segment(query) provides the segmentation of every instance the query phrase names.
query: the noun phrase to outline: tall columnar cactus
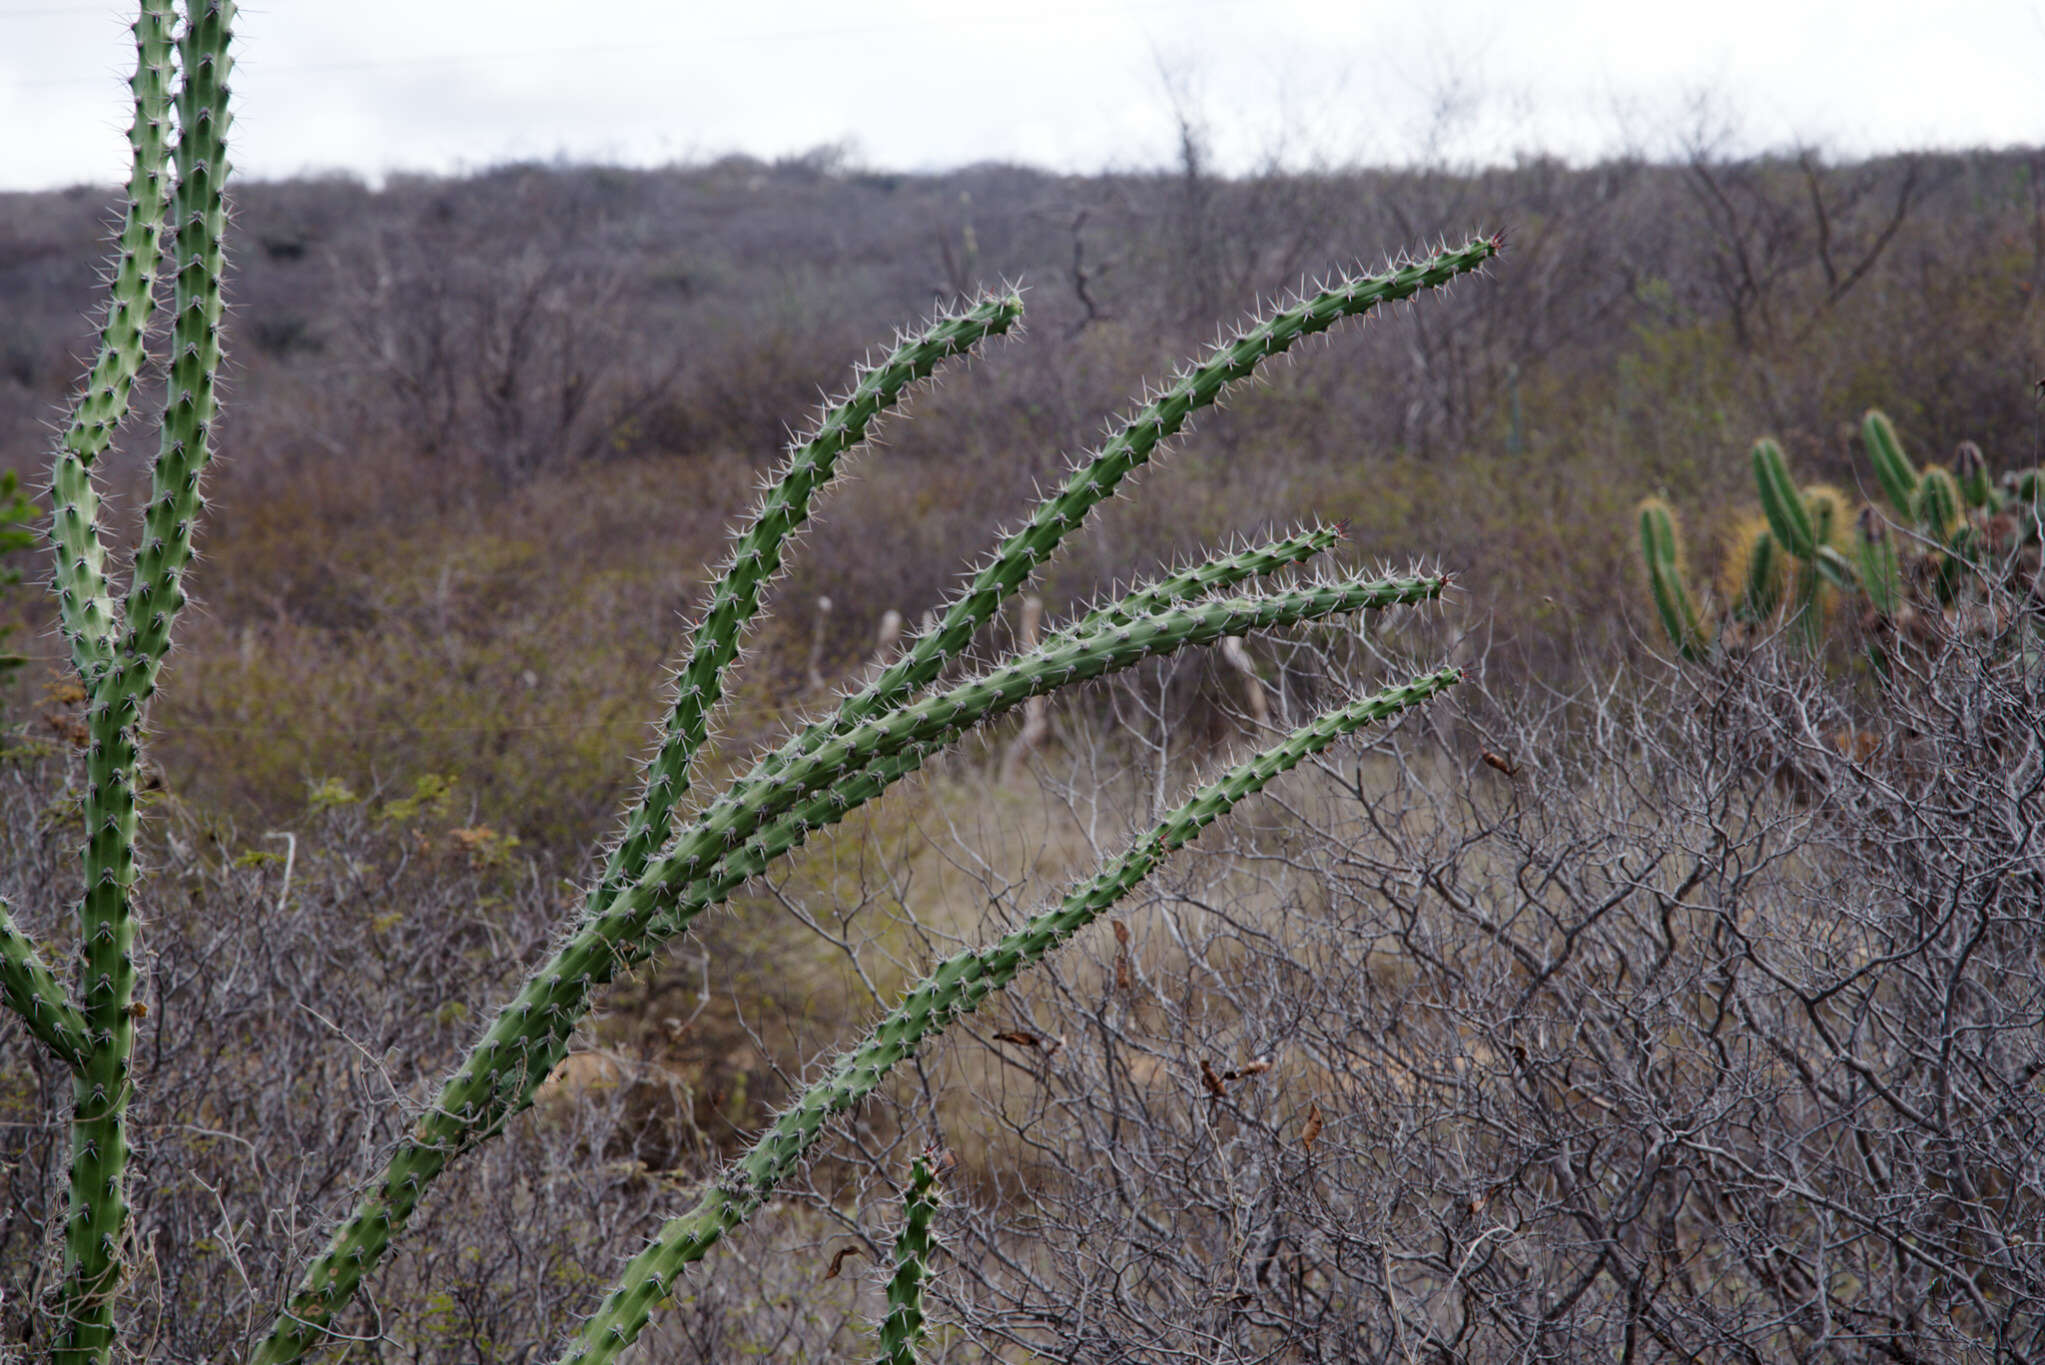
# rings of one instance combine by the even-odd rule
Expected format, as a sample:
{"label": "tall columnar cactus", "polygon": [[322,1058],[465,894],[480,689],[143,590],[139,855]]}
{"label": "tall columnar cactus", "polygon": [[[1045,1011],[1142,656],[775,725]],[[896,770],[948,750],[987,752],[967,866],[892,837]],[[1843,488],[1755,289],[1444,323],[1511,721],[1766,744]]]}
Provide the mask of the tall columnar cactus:
{"label": "tall columnar cactus", "polygon": [[[181,582],[200,505],[199,480],[209,456],[221,312],[232,0],[194,4],[173,43],[173,17],[164,0],[145,0],[134,29],[137,48],[128,201],[99,352],[54,461],[51,496],[59,614],[88,703],[85,890],[78,912],[81,953],[76,999],[60,1010],[50,997],[54,979],[20,949],[9,927],[9,1000],[26,993],[43,1015],[37,1032],[74,1068],[74,1119],[57,1360],[82,1362],[106,1360],[113,1343],[113,1304],[122,1278],[127,1221],[127,1113],[131,1082],[137,748],[140,723],[184,599]],[[166,197],[172,273],[171,356],[151,493],[126,599],[117,609],[106,571],[92,467],[127,413],[160,266]],[[166,160],[175,106],[174,183]]]}
{"label": "tall columnar cactus", "polygon": [[1727,601],[1733,604],[1734,619],[1750,624],[1768,621],[1782,604],[1785,590],[1787,561],[1763,515],[1746,517],[1736,526],[1720,580]]}
{"label": "tall columnar cactus", "polygon": [[1859,558],[1859,579],[1874,609],[1884,618],[1894,618],[1902,601],[1903,583],[1894,541],[1887,526],[1871,506],[1861,510],[1856,524]]}
{"label": "tall columnar cactus", "polygon": [[1960,525],[1962,512],[1962,497],[1958,482],[1950,471],[1941,466],[1934,465],[1923,471],[1918,484],[1913,511],[1918,526],[1930,537],[1941,542],[1948,541]]}
{"label": "tall columnar cactus", "polygon": [[[527,1108],[605,984],[688,933],[695,916],[905,776],[968,729],[1058,687],[1222,638],[1437,598],[1443,577],[1293,574],[1342,538],[1323,526],[1201,562],[1085,613],[1025,653],[946,685],[939,680],[1062,543],[1197,413],[1304,337],[1474,272],[1502,249],[1496,236],[1331,283],[1241,328],[1200,362],[1182,368],[1052,492],[900,659],[679,822],[676,817],[742,635],[816,498],[877,419],[941,365],[1016,325],[1022,306],[1014,295],[979,300],[902,339],[798,440],[737,539],[690,640],[657,752],[615,844],[554,950],[483,1033],[320,1251],[247,1359],[279,1365],[336,1338],[335,1324],[448,1165]],[[181,23],[168,0],[140,0],[128,201],[101,347],[53,461],[51,533],[59,616],[89,706],[77,977],[67,985],[0,902],[0,998],[74,1081],[75,1106],[60,1315],[47,1334],[65,1365],[100,1365],[115,1352],[116,1305],[130,1262],[125,1178],[135,991],[136,781],[144,716],[183,604],[210,447],[219,366],[232,0],[186,0]],[[1006,938],[941,962],[860,1045],[844,1053],[734,1167],[634,1260],[565,1358],[608,1360],[634,1338],[684,1267],[758,1208],[837,1117],[869,1095],[891,1068],[1130,893],[1174,849],[1307,756],[1447,689],[1458,675],[1443,669],[1326,713],[1200,790],[1118,859]],[[92,468],[128,412],[167,242],[171,265],[165,407],[130,577],[123,592],[110,579]],[[902,1279],[900,1342],[913,1341],[913,1280]],[[911,1205],[924,1250],[904,1244],[918,1265],[927,1253],[928,1205]]]}

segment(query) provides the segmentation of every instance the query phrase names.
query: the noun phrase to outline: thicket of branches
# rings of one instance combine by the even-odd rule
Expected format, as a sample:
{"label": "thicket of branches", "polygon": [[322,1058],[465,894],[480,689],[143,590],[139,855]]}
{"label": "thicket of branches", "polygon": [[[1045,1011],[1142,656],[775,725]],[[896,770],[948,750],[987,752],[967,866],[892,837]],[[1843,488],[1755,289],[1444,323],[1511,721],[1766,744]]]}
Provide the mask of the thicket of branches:
{"label": "thicket of branches", "polygon": [[[1194,475],[1158,491],[1159,514],[1116,518],[1049,568],[1043,587],[1053,615],[1198,546],[1316,516],[1349,520],[1373,554],[1440,556],[1537,678],[1569,672],[1567,633],[1637,596],[1632,507],[1649,491],[1726,518],[1751,496],[1743,454],[1759,434],[1780,438],[1799,477],[1854,488],[1862,471],[1850,428],[1870,405],[1888,412],[1922,461],[1977,440],[1997,472],[2039,460],[2036,381],[2045,351],[2045,163],[2035,151],[1922,154],[1843,164],[1812,152],[1595,165],[1211,176],[1195,145],[1177,172],[1078,179],[991,165],[938,176],[878,175],[823,157],[639,171],[523,164],[460,179],[314,180],[242,186],[231,236],[234,345],[204,601],[161,698],[162,761],[182,789],[256,824],[289,819],[308,777],[411,780],[461,770],[488,818],[560,853],[598,836],[627,776],[618,762],[655,699],[616,680],[651,676],[667,644],[644,624],[693,604],[723,529],[799,414],[871,337],[977,280],[1022,280],[1036,336],[925,399],[834,503],[759,640],[758,713],[799,701],[812,656],[835,678],[867,658],[888,611],[912,622],[1123,395],[1208,339],[1212,321],[1368,244],[1414,244],[1476,225],[1510,225],[1514,266],[1489,283],[1338,341],[1335,362],[1283,370],[1205,421]],[[0,441],[33,452],[72,379],[105,221],[97,192],[10,196],[0,217],[0,293],[12,321],[0,374]],[[534,726],[574,737],[538,762],[519,757]],[[346,545],[324,549],[311,528],[343,524]],[[14,593],[8,609],[37,616],[35,594]],[[684,478],[688,506],[658,504]]]}
{"label": "thicket of branches", "polygon": [[[2045,741],[2024,601],[2007,600],[2002,634],[1939,637],[1879,677],[1839,678],[1768,643],[1710,668],[1647,669],[1556,691],[1468,686],[1460,714],[1416,721],[1293,780],[1189,855],[845,1130],[822,1163],[665,1316],[653,1351],[839,1358],[865,1349],[909,1150],[936,1137],[962,1156],[938,1224],[936,1360],[2030,1360],[2045,1354]],[[151,989],[136,1051],[142,1359],[225,1361],[285,1288],[249,1268],[290,1264],[505,988],[567,893],[431,791],[379,802],[329,790],[289,852],[161,809]],[[781,1093],[819,1045],[810,1021],[871,1013],[923,964],[1027,911],[1029,876],[1116,845],[1170,765],[1189,689],[1164,669],[1064,709],[1036,769],[1051,802],[1002,813],[948,796],[841,833],[712,932],[695,960],[657,971],[530,1121],[462,1168],[354,1323],[364,1360],[512,1360],[587,1309],[611,1258],[738,1139],[747,1103]],[[0,1304],[12,1340],[41,1286],[22,1280],[61,1216],[61,1076],[26,1049],[10,1049],[0,1167]],[[59,759],[8,764],[4,890],[19,903],[61,903],[78,776]],[[1351,639],[1291,655],[1266,701],[1275,722],[1374,665]],[[692,1035],[708,1065],[679,1064],[662,1042]],[[934,781],[975,781],[972,755]]]}

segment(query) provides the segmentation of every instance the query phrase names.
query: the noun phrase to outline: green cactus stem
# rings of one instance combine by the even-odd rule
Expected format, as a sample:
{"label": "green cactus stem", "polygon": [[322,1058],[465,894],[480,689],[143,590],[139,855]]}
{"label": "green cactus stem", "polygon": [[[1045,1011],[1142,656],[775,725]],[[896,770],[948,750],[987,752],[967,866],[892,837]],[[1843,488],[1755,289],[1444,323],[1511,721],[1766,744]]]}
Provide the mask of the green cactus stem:
{"label": "green cactus stem", "polygon": [[8,902],[0,898],[0,997],[21,1019],[26,1027],[75,1073],[84,1067],[89,1047],[87,1022],[43,961],[33,942],[16,928]]}
{"label": "green cactus stem", "polygon": [[133,28],[138,62],[131,83],[134,110],[129,136],[132,155],[125,210],[99,352],[76,402],[53,466],[51,527],[59,619],[81,681],[88,685],[111,663],[116,621],[100,535],[100,502],[91,471],[129,411],[133,381],[144,359],[146,326],[154,305],[154,286],[161,262],[161,230],[171,183],[167,171],[173,63],[173,17],[169,0],[144,0]]}
{"label": "green cactus stem", "polygon": [[1655,604],[1666,633],[1681,656],[1694,661],[1702,657],[1707,641],[1697,609],[1684,582],[1677,526],[1673,511],[1663,499],[1651,498],[1642,503],[1639,512],[1641,547]]}
{"label": "green cactus stem", "polygon": [[631,1261],[597,1313],[584,1323],[560,1359],[562,1365],[602,1365],[617,1358],[641,1333],[655,1307],[673,1294],[682,1272],[760,1207],[822,1135],[828,1123],[866,1099],[893,1067],[1124,898],[1167,857],[1243,799],[1348,733],[1426,700],[1459,680],[1458,671],[1445,668],[1326,714],[1202,788],[1096,876],[988,948],[967,950],[944,961],[889,1012],[860,1045],[842,1054],[721,1179],[703,1190],[694,1209],[668,1222],[649,1246]]}
{"label": "green cactus stem", "polygon": [[1115,603],[1096,609],[1058,633],[1062,637],[1073,637],[1101,629],[1126,625],[1136,619],[1183,602],[1193,600],[1292,565],[1304,563],[1346,538],[1343,527],[1329,525],[1239,552],[1218,556],[1130,593]]}
{"label": "green cactus stem", "polygon": [[1754,533],[1745,555],[1739,611],[1748,622],[1759,623],[1771,618],[1782,602],[1785,559],[1771,531],[1763,526]]}
{"label": "green cactus stem", "polygon": [[1990,507],[1994,492],[1986,461],[1978,444],[1969,440],[1960,443],[1955,452],[1954,463],[1954,475],[1967,507],[1978,510]]}
{"label": "green cactus stem", "polygon": [[866,797],[873,772],[908,771],[918,746],[943,741],[1034,696],[1175,650],[1253,631],[1435,598],[1445,585],[1437,576],[1311,583],[1269,596],[1192,603],[1112,629],[1054,642],[988,673],[858,725],[804,754],[794,752],[802,737],[784,744],[774,779],[740,781],[709,806],[635,884],[580,927],[505,1007],[317,1260],[252,1360],[270,1365],[302,1357],[410,1217],[423,1191],[459,1152],[490,1134],[527,1103],[591,1004],[594,991],[689,925],[674,908],[697,901],[691,886],[716,876],[719,861],[813,793],[841,807]]}
{"label": "green cactus stem", "polygon": [[1287,351],[1302,338],[1324,332],[1338,322],[1447,284],[1480,268],[1503,249],[1502,235],[1493,235],[1373,275],[1344,278],[1238,331],[1200,362],[1182,369],[1152,400],[1140,407],[1096,453],[1077,462],[1060,489],[1041,501],[1026,524],[1006,540],[936,624],[864,690],[845,699],[834,718],[809,727],[798,744],[766,759],[754,775],[769,779],[790,753],[801,754],[929,684],[1016,591],[1129,475],[1144,464],[1199,411],[1210,406],[1264,362]]}
{"label": "green cactus stem", "polygon": [[233,0],[195,2],[176,45],[179,59],[177,181],[171,203],[174,270],[172,348],[161,440],[120,638],[110,662],[89,683],[85,872],[87,889],[80,905],[82,1010],[88,1026],[89,1051],[75,1081],[71,1187],[65,1234],[64,1329],[53,1358],[64,1365],[106,1361],[113,1344],[112,1310],[128,1213],[125,1186],[128,1145],[125,1119],[134,1028],[130,1007],[136,978],[130,896],[134,881],[136,735],[183,597],[181,583],[200,506],[199,478],[207,461],[218,363],[225,206],[228,50],[235,13]]}
{"label": "green cactus stem", "polygon": [[[295,1292],[250,1359],[250,1365],[286,1365],[326,1337],[328,1325],[406,1224],[422,1193],[462,1148],[494,1131],[530,1097],[590,1004],[590,994],[626,956],[651,950],[635,938],[653,926],[681,933],[689,917],[669,911],[694,901],[690,886],[714,877],[718,858],[809,795],[783,785],[794,767],[863,788],[873,773],[908,771],[901,761],[925,740],[906,736],[886,740],[894,749],[853,755],[840,745],[834,767],[818,768],[809,760],[925,688],[1084,519],[1197,412],[1301,339],[1385,304],[1413,297],[1480,268],[1503,248],[1495,235],[1372,275],[1344,278],[1253,324],[1177,375],[1039,505],[1025,526],[1008,538],[934,628],[863,690],[762,761],[715,806],[731,824],[700,823],[679,835],[676,854],[650,865],[631,890],[613,896],[608,909],[585,916],[582,928],[526,985],[444,1085],[434,1107],[368,1186],[358,1205],[308,1266]],[[951,704],[962,708],[933,721],[932,734],[975,721],[1010,702],[990,697],[960,698],[953,688]],[[1411,580],[1419,596],[1393,595],[1384,602],[1421,600],[1440,592],[1440,580]],[[1221,634],[1260,628],[1268,613],[1261,607]],[[1099,635],[1056,642],[1060,649],[1097,648]],[[1013,700],[1055,686],[1047,671]],[[1217,637],[1188,626],[1179,645]],[[1128,629],[1154,632],[1158,618],[1145,618]],[[1225,603],[1215,620],[1232,617]]]}
{"label": "green cactus stem", "polygon": [[1919,474],[1903,450],[1890,420],[1878,410],[1871,410],[1864,417],[1862,425],[1863,442],[1883,493],[1899,517],[1910,519],[1915,517]]}
{"label": "green cactus stem", "polygon": [[904,1203],[904,1222],[895,1247],[895,1270],[887,1289],[889,1311],[880,1328],[880,1350],[877,1365],[917,1365],[919,1349],[926,1335],[922,1298],[934,1242],[932,1228],[940,1197],[930,1154],[915,1159]]}
{"label": "green cactus stem", "polygon": [[1861,510],[1857,523],[1860,581],[1875,611],[1885,618],[1893,619],[1901,602],[1902,586],[1900,567],[1894,543],[1885,524],[1872,507]]}
{"label": "green cactus stem", "polygon": [[1821,649],[1823,641],[1823,610],[1822,591],[1825,579],[1813,562],[1798,562],[1792,575],[1788,629],[1791,638],[1806,654],[1815,654]]}
{"label": "green cactus stem", "polygon": [[1924,470],[1919,482],[1913,513],[1915,520],[1926,535],[1942,544],[1949,542],[1960,523],[1962,502],[1959,486],[1952,473],[1940,466],[1932,466]]}
{"label": "green cactus stem", "polygon": [[171,356],[161,434],[125,614],[124,668],[134,695],[147,697],[184,599],[181,580],[193,557],[193,532],[203,504],[199,481],[211,457],[211,427],[216,411],[216,376],[221,356],[228,131],[227,79],[233,65],[227,46],[235,13],[233,0],[208,0],[195,6],[178,44],[184,76],[177,97],[180,134],[174,154],[179,177],[173,198],[171,223],[174,276],[171,328]]}
{"label": "green cactus stem", "polygon": [[863,442],[874,421],[894,406],[912,385],[930,377],[942,361],[967,354],[984,338],[1008,332],[1022,315],[1021,299],[1014,295],[980,301],[963,313],[940,316],[918,334],[902,338],[882,363],[861,369],[849,394],[825,409],[811,434],[796,444],[738,540],[693,636],[689,658],[681,669],[662,744],[648,768],[640,800],[628,816],[627,827],[587,900],[586,913],[593,914],[622,888],[634,882],[672,830],[672,812],[688,788],[690,760],[706,739],[708,718],[722,696],[722,676],[737,653],[742,631],[758,610],[762,589],[778,573],[785,543],[807,519],[814,496],[833,478],[840,456]]}
{"label": "green cactus stem", "polygon": [[1762,438],[1753,448],[1751,462],[1763,509],[1776,540],[1787,552],[1798,560],[1809,561],[1815,557],[1818,539],[1807,508],[1788,472],[1786,461],[1780,446],[1772,439]]}

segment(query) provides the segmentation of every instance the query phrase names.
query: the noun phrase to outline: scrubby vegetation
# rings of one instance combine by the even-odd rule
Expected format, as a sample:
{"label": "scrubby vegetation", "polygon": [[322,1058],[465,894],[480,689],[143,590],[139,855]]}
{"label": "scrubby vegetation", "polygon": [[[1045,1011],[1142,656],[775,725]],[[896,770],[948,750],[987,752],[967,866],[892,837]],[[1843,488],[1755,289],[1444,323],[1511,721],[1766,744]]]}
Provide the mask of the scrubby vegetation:
{"label": "scrubby vegetation", "polygon": [[[0,482],[0,556],[47,514],[59,591],[0,596],[18,622],[1,760],[0,1359],[513,1361],[563,1359],[2015,1361],[2045,1359],[2045,879],[2035,378],[2045,357],[2045,152],[1821,158],[1210,178],[1191,140],[1180,174],[1072,179],[995,166],[933,176],[872,175],[825,156],[639,171],[519,165],[460,180],[248,184],[220,215],[226,0],[144,0],[131,197],[101,351],[42,507]],[[106,196],[85,191],[0,199],[1,433],[26,469],[75,381]],[[1478,286],[1441,290],[1498,253],[1498,237],[1324,280],[1209,351],[1213,322],[1370,243],[1435,241],[1510,225],[1508,258]],[[161,222],[170,343],[152,363],[141,333],[156,233],[143,167],[182,158]],[[934,294],[953,303],[869,363],[793,444],[784,425]],[[223,249],[232,301],[226,419],[210,415]],[[1427,295],[1282,367],[1264,362],[1347,317]],[[109,444],[132,378],[162,444]],[[1144,467],[1199,412],[1204,429],[1127,500]],[[1683,563],[1718,537],[1716,583]]]}
{"label": "scrubby vegetation", "polygon": [[[1942,463],[1968,438],[1998,471],[2036,463],[2038,358],[2045,349],[2045,154],[1984,151],[1833,165],[1818,156],[1470,172],[1350,172],[1226,181],[1190,174],[1074,179],[997,166],[935,176],[872,176],[818,157],[772,165],[738,160],[658,172],[524,165],[451,181],[396,177],[378,191],[344,179],[241,186],[230,234],[234,350],[201,602],[160,699],[158,759],[186,791],[257,825],[294,810],[308,776],[397,784],[460,768],[482,815],[558,851],[601,837],[672,632],[791,424],[874,338],[983,282],[1025,282],[1031,342],[997,348],[883,434],[793,566],[742,687],[756,737],[806,690],[813,641],[827,683],[862,663],[888,610],[913,622],[1126,393],[1211,341],[1215,321],[1360,252],[1510,224],[1514,268],[1382,327],[1339,336],[1325,362],[1280,368],[1209,418],[1172,479],[1065,553],[1040,586],[1054,613],[1204,545],[1314,516],[1349,521],[1370,555],[1436,555],[1457,570],[1465,602],[1551,678],[1568,669],[1569,641],[1644,605],[1629,516],[1647,492],[1688,511],[1750,503],[1746,450],[1763,434],[1779,439],[1800,479],[1856,490],[1868,477],[1854,423],[1880,406],[1921,462]],[[10,320],[0,433],[25,472],[71,382],[106,222],[103,190],[6,198],[0,281]],[[1702,561],[1725,525],[1689,512]]]}

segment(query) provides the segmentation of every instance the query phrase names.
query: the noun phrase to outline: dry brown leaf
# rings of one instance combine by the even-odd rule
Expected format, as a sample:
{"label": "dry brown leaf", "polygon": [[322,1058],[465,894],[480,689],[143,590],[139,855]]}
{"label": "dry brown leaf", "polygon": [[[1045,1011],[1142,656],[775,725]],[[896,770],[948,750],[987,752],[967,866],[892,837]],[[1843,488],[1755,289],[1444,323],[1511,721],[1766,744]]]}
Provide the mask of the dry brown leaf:
{"label": "dry brown leaf", "polygon": [[827,1280],[835,1279],[840,1275],[843,1264],[848,1257],[864,1254],[864,1248],[856,1244],[849,1244],[839,1249],[833,1256],[822,1279]]}
{"label": "dry brown leaf", "polygon": [[1506,758],[1485,748],[1481,753],[1482,759],[1484,763],[1508,777],[1516,776],[1519,770],[1519,766]]}
{"label": "dry brown leaf", "polygon": [[1323,1115],[1316,1102],[1310,1101],[1309,1109],[1302,1129],[1301,1144],[1310,1153],[1323,1128]]}

